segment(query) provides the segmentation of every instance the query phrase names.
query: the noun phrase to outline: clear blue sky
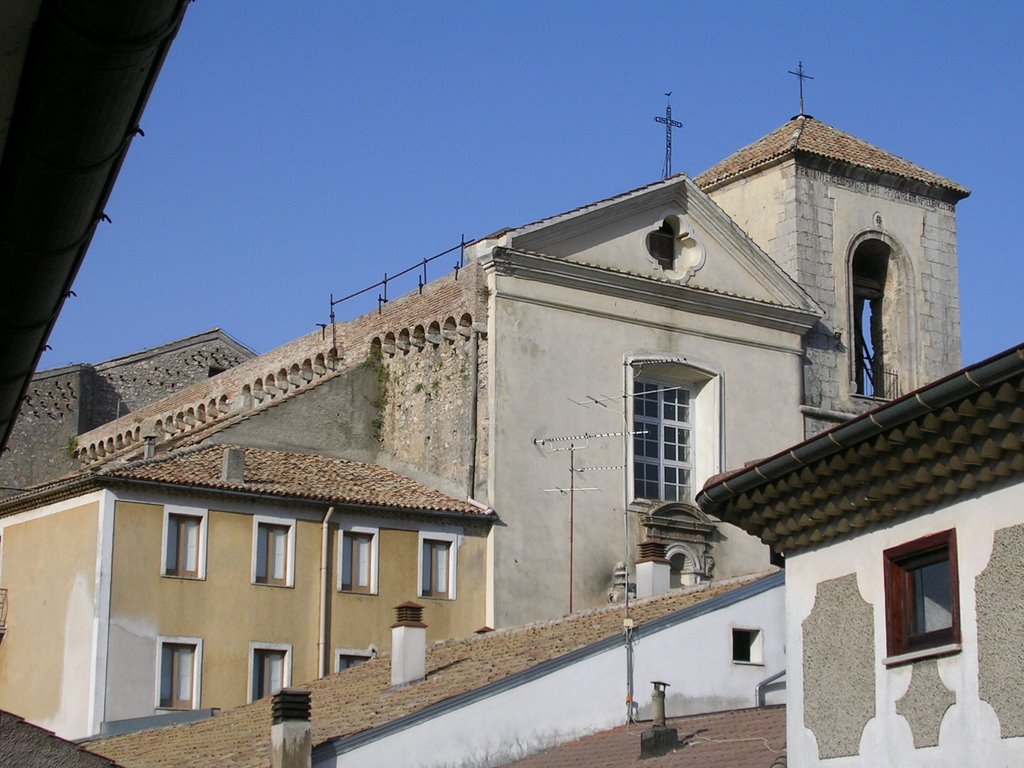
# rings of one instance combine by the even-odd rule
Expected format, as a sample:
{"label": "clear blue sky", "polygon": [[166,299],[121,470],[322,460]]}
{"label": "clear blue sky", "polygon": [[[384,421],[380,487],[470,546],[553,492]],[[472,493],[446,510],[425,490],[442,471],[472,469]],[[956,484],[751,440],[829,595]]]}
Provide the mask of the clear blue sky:
{"label": "clear blue sky", "polygon": [[[329,295],[350,293],[454,244],[562,211],[656,180],[662,172],[664,131],[654,121],[671,89],[674,117],[686,123],[674,136],[674,169],[695,175],[798,113],[797,80],[787,73],[801,60],[814,79],[806,85],[806,112],[973,189],[958,208],[964,363],[975,361],[1023,340],[1019,306],[1024,287],[1019,241],[1021,161],[1024,3],[880,2],[391,2],[197,0],[189,9],[143,119],[144,136],[134,142],[107,210],[114,223],[101,225],[41,367],[107,359],[218,326],[261,353],[306,333],[327,319]],[[364,303],[338,307],[339,319],[373,308],[376,291]]]}

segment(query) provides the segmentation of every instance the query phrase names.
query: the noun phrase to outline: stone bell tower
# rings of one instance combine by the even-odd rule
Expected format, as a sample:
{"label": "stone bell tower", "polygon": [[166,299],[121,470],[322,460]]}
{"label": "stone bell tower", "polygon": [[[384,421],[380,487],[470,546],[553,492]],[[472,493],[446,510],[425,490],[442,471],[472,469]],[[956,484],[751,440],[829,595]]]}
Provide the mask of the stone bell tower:
{"label": "stone bell tower", "polygon": [[808,437],[886,400],[894,399],[961,367],[955,204],[971,192],[958,184],[801,113],[765,137],[730,156],[696,178],[696,182],[819,304],[825,316],[805,338],[803,410]]}

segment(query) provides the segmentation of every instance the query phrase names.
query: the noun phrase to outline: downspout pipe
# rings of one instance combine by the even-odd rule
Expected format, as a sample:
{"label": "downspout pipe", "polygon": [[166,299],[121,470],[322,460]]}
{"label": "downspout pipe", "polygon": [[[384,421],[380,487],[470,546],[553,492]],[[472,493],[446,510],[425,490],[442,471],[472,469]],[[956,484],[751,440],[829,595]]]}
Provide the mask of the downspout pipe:
{"label": "downspout pipe", "polygon": [[472,333],[471,360],[471,378],[472,376],[469,420],[470,430],[469,465],[467,483],[467,499],[475,499],[476,474],[477,470],[478,418],[479,383],[479,332],[474,329]]}
{"label": "downspout pipe", "polygon": [[322,523],[322,539],[320,565],[320,594],[318,636],[318,679],[326,676],[328,672],[328,645],[330,630],[328,617],[329,613],[330,589],[330,573],[329,562],[330,524],[336,508],[332,505],[328,508]]}

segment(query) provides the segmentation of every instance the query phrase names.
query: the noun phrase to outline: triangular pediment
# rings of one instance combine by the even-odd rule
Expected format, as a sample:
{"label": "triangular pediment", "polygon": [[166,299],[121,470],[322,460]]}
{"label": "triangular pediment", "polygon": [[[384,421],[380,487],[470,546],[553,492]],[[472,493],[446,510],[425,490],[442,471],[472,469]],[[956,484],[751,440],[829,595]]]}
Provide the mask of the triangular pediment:
{"label": "triangular pediment", "polygon": [[[766,254],[688,177],[681,175],[613,198],[507,232],[505,241],[512,248],[725,295],[814,312],[820,311],[810,297]],[[671,243],[672,251],[659,261],[650,237],[660,230]]]}

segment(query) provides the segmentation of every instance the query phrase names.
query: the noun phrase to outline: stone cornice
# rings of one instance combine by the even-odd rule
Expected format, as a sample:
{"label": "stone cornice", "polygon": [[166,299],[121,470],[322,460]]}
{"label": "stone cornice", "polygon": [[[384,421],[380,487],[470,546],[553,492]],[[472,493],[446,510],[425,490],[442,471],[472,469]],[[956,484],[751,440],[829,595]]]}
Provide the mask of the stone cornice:
{"label": "stone cornice", "polygon": [[818,312],[808,309],[778,305],[747,298],[718,293],[562,259],[504,248],[496,248],[480,262],[485,270],[497,274],[658,306],[689,313],[710,316],[800,334],[809,330],[820,316]]}

